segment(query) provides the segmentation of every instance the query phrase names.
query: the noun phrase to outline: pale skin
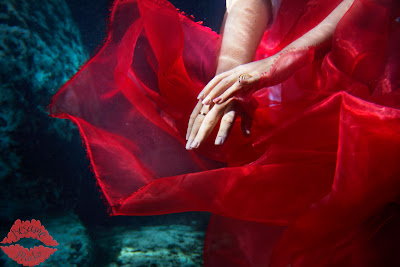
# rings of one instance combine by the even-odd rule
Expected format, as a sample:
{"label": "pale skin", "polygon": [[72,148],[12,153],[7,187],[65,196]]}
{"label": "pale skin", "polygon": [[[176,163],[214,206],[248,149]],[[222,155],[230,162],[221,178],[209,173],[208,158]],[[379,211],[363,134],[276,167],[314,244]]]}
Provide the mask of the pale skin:
{"label": "pale skin", "polygon": [[[201,144],[210,134],[221,118],[218,134],[215,141],[215,145],[223,145],[234,123],[239,111],[237,107],[237,96],[250,87],[258,87],[263,73],[269,72],[275,59],[292,49],[300,49],[319,45],[330,40],[339,21],[352,5],[355,0],[344,0],[318,25],[290,44],[278,53],[270,57],[253,62],[257,47],[268,24],[272,20],[271,4],[270,0],[235,0],[227,2],[227,10],[222,28],[222,41],[216,76],[211,80],[199,94],[199,101],[192,112],[188,126],[186,138],[187,140],[186,149],[198,148]],[[250,134],[250,124],[246,114],[240,114],[242,118],[242,130],[245,136]],[[290,76],[291,66],[296,62],[288,61],[278,70],[284,72],[286,76]],[[241,74],[251,74],[243,79],[238,79]]]}

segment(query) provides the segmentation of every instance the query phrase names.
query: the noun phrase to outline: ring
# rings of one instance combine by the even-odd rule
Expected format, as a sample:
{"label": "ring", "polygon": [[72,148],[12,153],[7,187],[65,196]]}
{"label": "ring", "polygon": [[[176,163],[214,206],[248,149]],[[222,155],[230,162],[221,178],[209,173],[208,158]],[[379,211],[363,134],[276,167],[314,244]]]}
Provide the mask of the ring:
{"label": "ring", "polygon": [[206,116],[208,114],[200,111],[199,114],[199,115],[203,115]]}
{"label": "ring", "polygon": [[238,78],[239,84],[241,81],[242,80],[247,79],[253,77],[249,74],[245,73],[246,74],[241,74]]}

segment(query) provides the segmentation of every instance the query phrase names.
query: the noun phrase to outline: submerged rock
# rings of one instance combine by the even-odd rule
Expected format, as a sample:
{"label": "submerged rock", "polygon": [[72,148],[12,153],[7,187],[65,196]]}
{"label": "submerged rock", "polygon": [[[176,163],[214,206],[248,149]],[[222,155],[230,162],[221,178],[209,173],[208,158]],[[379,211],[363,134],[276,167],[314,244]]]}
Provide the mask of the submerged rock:
{"label": "submerged rock", "polygon": [[104,233],[96,239],[98,245],[103,253],[109,255],[103,260],[108,263],[107,267],[150,266],[203,266],[203,261],[202,257],[205,232],[197,230],[196,227],[188,225],[165,225],[163,226],[147,226],[136,229],[130,229],[126,227],[118,227]]}
{"label": "submerged rock", "polygon": [[[7,204],[0,203],[0,219],[15,220],[18,215],[28,215],[27,210],[37,212],[51,206],[50,198],[54,204],[60,199],[63,191],[59,183],[63,180],[63,169],[60,173],[52,172],[52,163],[56,161],[54,157],[58,152],[49,141],[60,139],[70,140],[76,131],[72,129],[72,125],[65,120],[50,119],[47,115],[46,108],[52,96],[63,83],[76,72],[86,59],[87,55],[81,43],[78,29],[73,22],[65,0],[40,1],[22,0],[5,0],[0,2],[0,135],[0,193]],[[64,160],[62,154],[57,160]]]}

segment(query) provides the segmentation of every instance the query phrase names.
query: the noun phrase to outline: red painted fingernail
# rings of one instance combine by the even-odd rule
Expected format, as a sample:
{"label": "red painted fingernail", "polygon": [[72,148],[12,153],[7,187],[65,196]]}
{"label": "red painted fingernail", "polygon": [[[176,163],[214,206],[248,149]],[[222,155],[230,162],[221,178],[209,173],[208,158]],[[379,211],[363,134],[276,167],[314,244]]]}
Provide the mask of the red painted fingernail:
{"label": "red painted fingernail", "polygon": [[206,97],[202,102],[203,105],[209,105],[210,103],[210,98],[208,97]]}
{"label": "red painted fingernail", "polygon": [[216,97],[218,98],[213,99],[213,102],[217,104],[218,103],[223,99],[220,97]]}

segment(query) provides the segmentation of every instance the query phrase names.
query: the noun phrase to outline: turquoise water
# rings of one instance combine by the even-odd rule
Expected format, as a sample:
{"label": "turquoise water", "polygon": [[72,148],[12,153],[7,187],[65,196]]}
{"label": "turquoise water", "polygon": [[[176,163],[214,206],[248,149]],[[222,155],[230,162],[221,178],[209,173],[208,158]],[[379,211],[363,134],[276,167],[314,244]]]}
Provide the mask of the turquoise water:
{"label": "turquoise water", "polygon": [[[56,252],[40,266],[201,266],[204,237],[209,214],[196,212],[147,217],[108,217],[106,208],[96,188],[94,176],[90,169],[78,132],[72,124],[64,120],[52,119],[47,116],[47,106],[55,93],[95,52],[104,39],[110,4],[108,0],[54,0],[50,1],[6,0],[0,3],[0,105],[2,109],[0,115],[0,239],[5,237],[16,220],[39,220],[49,233],[59,244]],[[191,1],[177,0],[173,2],[177,8],[195,16],[196,20],[203,20],[206,25],[218,32],[225,6],[224,1]],[[20,239],[17,243],[29,249],[41,245],[40,241],[29,239]],[[5,255],[0,250],[0,266],[20,266]]]}

